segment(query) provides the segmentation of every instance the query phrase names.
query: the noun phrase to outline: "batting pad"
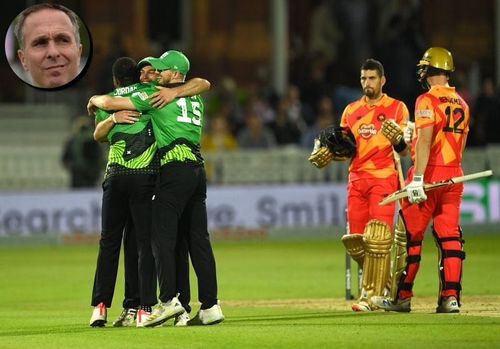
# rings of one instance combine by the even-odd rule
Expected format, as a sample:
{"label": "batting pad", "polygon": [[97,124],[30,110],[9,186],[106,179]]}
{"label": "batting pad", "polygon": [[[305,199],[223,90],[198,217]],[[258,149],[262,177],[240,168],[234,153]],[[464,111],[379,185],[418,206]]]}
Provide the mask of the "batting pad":
{"label": "batting pad", "polygon": [[392,299],[396,300],[397,296],[399,281],[406,267],[407,250],[406,247],[407,244],[406,229],[405,223],[401,212],[399,212],[397,222],[395,228],[394,242],[393,249],[393,258],[391,274],[391,287],[390,294]]}
{"label": "batting pad", "polygon": [[347,252],[358,264],[361,269],[363,268],[364,259],[365,255],[365,249],[363,239],[363,235],[359,234],[347,234],[342,236],[341,240],[345,247]]}
{"label": "batting pad", "polygon": [[363,269],[363,290],[362,294],[369,300],[373,295],[382,296],[388,281],[390,272],[390,252],[392,244],[392,236],[389,225],[384,222],[376,220],[372,220],[367,223],[363,236],[363,240],[365,247],[365,255]]}

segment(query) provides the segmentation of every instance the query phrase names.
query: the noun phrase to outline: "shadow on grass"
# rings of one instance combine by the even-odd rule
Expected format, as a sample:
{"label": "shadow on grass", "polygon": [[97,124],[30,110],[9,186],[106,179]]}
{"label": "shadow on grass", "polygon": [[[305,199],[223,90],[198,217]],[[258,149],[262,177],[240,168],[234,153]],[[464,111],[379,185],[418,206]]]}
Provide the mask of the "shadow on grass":
{"label": "shadow on grass", "polygon": [[277,321],[305,320],[324,319],[330,319],[349,318],[355,316],[361,316],[365,317],[370,316],[376,316],[376,313],[363,313],[343,312],[339,313],[325,312],[317,312],[313,313],[309,312],[307,313],[299,313],[279,315],[262,315],[240,316],[232,316],[226,320],[231,323],[245,322],[249,322],[270,321],[268,320]]}
{"label": "shadow on grass", "polygon": [[[352,313],[343,313],[317,312],[313,313],[309,313],[274,315],[237,316],[232,316],[223,323],[232,324],[246,324],[251,325],[254,323],[272,321],[276,324],[293,321],[306,320],[316,320],[335,319],[346,318],[354,316],[359,317],[373,316],[377,314],[369,313],[358,314]],[[119,330],[110,326],[99,328],[92,328],[89,326],[77,324],[79,325],[71,325],[44,327],[27,327],[14,330],[8,330],[0,331],[0,337],[18,337],[27,336],[69,334],[84,333],[96,331],[95,333],[102,333],[101,331],[111,330],[114,331]],[[318,325],[317,322],[311,325]],[[328,321],[326,324],[331,325]]]}
{"label": "shadow on grass", "polygon": [[[361,323],[365,326],[412,326],[415,324],[423,324],[431,326],[470,326],[471,324],[498,325],[499,321],[493,320],[487,317],[483,318],[477,317],[473,318],[454,314],[434,314],[436,313],[422,314],[394,313],[388,312],[368,312],[364,313],[346,312],[317,312],[313,313],[309,313],[274,315],[231,316],[226,319],[224,323],[231,324],[248,324],[271,325],[269,324],[260,324],[263,322],[272,321],[276,324],[284,323],[292,321],[309,320],[321,320],[319,321],[313,321],[309,324],[314,325],[356,325]],[[306,323],[301,323],[301,325],[309,325]]]}
{"label": "shadow on grass", "polygon": [[[305,321],[314,320],[309,323],[300,323],[301,326],[330,326],[334,325],[339,326],[349,326],[363,324],[363,326],[374,326],[381,327],[387,326],[391,328],[398,326],[401,328],[411,327],[417,324],[424,324],[428,326],[451,326],[453,327],[462,326],[466,327],[472,325],[498,325],[499,321],[480,321],[476,318],[462,317],[454,314],[453,318],[459,319],[465,322],[455,321],[446,321],[443,316],[432,314],[406,314],[373,312],[369,313],[339,312],[310,312],[306,313],[300,313],[277,315],[264,315],[232,316],[227,318],[221,326],[216,326],[219,328],[225,325],[270,326],[281,326],[294,321]],[[0,331],[0,337],[17,337],[30,336],[87,333],[91,333],[102,334],[102,331],[113,331],[126,330],[129,328],[114,328],[110,326],[99,328],[93,328],[87,325],[79,324],[68,325],[45,327],[34,327],[34,326],[11,330]],[[415,322],[416,317],[412,315],[417,315],[419,321]],[[192,326],[198,328],[207,326]],[[370,318],[368,322],[362,320]],[[380,320],[374,319],[377,316]],[[172,325],[167,327],[175,328]],[[144,331],[143,328],[138,331]],[[273,323],[265,323],[271,321]]]}
{"label": "shadow on grass", "polygon": [[[98,329],[83,325],[77,324],[79,325],[65,325],[54,327],[42,327],[44,328],[36,327],[28,327],[22,328],[15,330],[0,331],[0,337],[9,337],[26,336],[37,335],[66,334],[81,333],[94,331],[98,330]],[[102,329],[107,329],[104,326]],[[109,328],[113,327],[106,327]]]}

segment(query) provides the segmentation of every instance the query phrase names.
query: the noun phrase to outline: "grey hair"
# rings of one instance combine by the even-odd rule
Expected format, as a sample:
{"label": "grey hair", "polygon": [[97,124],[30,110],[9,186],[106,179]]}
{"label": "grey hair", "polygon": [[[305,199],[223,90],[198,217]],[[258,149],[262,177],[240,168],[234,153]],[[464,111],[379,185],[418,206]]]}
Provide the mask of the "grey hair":
{"label": "grey hair", "polygon": [[20,13],[17,17],[14,27],[14,33],[16,37],[19,44],[20,48],[24,48],[24,34],[23,29],[26,18],[31,14],[45,9],[59,10],[66,14],[69,18],[72,24],[77,45],[80,45],[80,27],[78,17],[73,11],[64,6],[59,4],[49,3],[40,3],[27,8]]}

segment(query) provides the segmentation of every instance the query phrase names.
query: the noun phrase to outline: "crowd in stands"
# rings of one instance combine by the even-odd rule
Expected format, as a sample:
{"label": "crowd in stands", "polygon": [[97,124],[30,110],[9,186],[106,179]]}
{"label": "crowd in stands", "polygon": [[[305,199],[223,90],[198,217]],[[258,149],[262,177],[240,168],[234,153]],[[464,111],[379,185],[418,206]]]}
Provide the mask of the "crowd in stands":
{"label": "crowd in stands", "polygon": [[[333,124],[338,124],[344,105],[335,104],[335,88],[326,93],[318,92],[314,105],[308,104],[302,96],[305,91],[294,85],[289,85],[286,94],[274,101],[254,90],[239,89],[234,81],[229,82],[225,81],[219,84],[215,83],[214,90],[207,95],[207,113],[203,147],[203,152],[232,151],[239,149],[265,149],[283,146],[295,146],[307,149],[312,149],[314,139],[319,133],[321,129]],[[484,146],[491,143],[500,143],[500,136],[493,125],[500,114],[500,97],[491,78],[486,78],[482,84],[481,91],[476,99],[467,101],[471,107],[473,118],[468,144],[470,146]],[[350,95],[353,101],[361,95],[361,90],[351,89]],[[232,80],[229,76],[223,80]],[[409,110],[414,107],[410,103]],[[306,92],[311,94],[311,88]]]}
{"label": "crowd in stands", "polygon": [[[342,111],[346,105],[361,96],[359,81],[359,64],[370,56],[380,60],[386,68],[388,82],[384,89],[389,95],[404,101],[411,112],[418,95],[423,92],[415,77],[416,61],[428,45],[422,21],[422,3],[418,0],[371,1],[359,0],[318,0],[311,16],[308,39],[302,42],[297,38],[291,37],[289,85],[281,95],[259,79],[251,86],[241,86],[229,76],[224,76],[218,81],[212,81],[212,90],[207,97],[207,111],[205,137],[213,143],[213,139],[224,139],[224,150],[267,148],[286,146],[295,146],[310,150],[319,130],[331,124],[338,124]],[[471,65],[458,57],[456,64],[458,70],[450,84],[455,86],[470,105],[473,119],[468,141],[468,146],[484,146],[491,143],[500,143],[500,137],[492,126],[500,110],[500,95],[492,78],[487,76],[483,78],[481,87],[471,80],[481,81],[481,76],[488,73],[472,69]],[[215,151],[214,147],[204,147],[204,152]]]}
{"label": "crowd in stands", "polygon": [[[422,22],[422,2],[418,0],[369,1],[365,0],[317,0],[314,4],[309,22],[308,37],[300,37],[292,26],[290,32],[288,84],[284,91],[277,92],[271,87],[269,67],[265,67],[255,74],[255,83],[238,81],[230,75],[215,78],[204,75],[203,70],[198,70],[201,76],[211,80],[212,90],[206,94],[205,123],[202,150],[203,154],[213,154],[251,149],[267,149],[283,147],[292,147],[311,151],[314,139],[322,128],[339,122],[342,111],[347,104],[360,97],[362,93],[359,82],[359,65],[367,58],[372,57],[381,61],[386,69],[388,82],[384,89],[386,93],[405,102],[411,114],[416,98],[422,91],[415,78],[416,61],[429,44]],[[496,120],[500,112],[500,96],[491,67],[482,66],[483,71],[471,69],[474,62],[462,60],[457,54],[456,71],[451,82],[466,99],[471,108],[472,123],[468,139],[468,147],[481,147],[500,142],[500,136],[496,131]],[[91,94],[112,91],[112,81],[110,77],[110,66],[119,56],[129,56],[139,59],[133,52],[127,52],[122,37],[113,37],[109,47],[113,48],[100,63],[89,69],[99,76],[92,86],[85,85],[85,79],[75,84],[72,89],[50,94],[39,92],[18,84],[4,84],[13,88],[0,88],[0,102],[49,103],[64,103],[68,105],[74,118],[85,113],[84,107]],[[168,43],[162,43],[150,55],[159,55]],[[7,66],[0,70],[0,76],[13,75]],[[70,169],[70,156],[66,155],[65,166]],[[73,146],[66,149],[81,149]]]}

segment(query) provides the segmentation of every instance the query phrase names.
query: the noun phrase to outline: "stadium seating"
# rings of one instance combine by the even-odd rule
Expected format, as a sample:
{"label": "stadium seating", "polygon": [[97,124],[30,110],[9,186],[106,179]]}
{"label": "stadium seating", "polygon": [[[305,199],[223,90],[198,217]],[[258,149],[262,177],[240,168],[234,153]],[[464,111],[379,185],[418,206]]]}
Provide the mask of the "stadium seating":
{"label": "stadium seating", "polygon": [[462,161],[462,165],[464,173],[466,174],[483,171],[488,169],[488,154],[483,147],[469,147],[465,149]]}
{"label": "stadium seating", "polygon": [[0,191],[41,190],[63,189],[68,187],[68,175],[60,163],[61,154],[63,145],[70,132],[69,127],[70,120],[67,107],[58,104],[40,105],[13,105],[5,104],[0,106],[0,161]]}
{"label": "stadium seating", "polygon": [[497,178],[500,178],[500,144],[491,144],[486,147],[486,151],[488,162],[488,168],[492,170],[493,172],[493,176]]}
{"label": "stadium seating", "polygon": [[206,165],[209,173],[209,179],[211,183],[227,185],[242,184],[267,184],[302,183],[312,183],[330,181],[346,181],[347,177],[347,162],[336,162],[332,164],[324,169],[320,170],[311,165],[307,160],[310,154],[310,150],[306,150],[298,147],[285,147],[269,150],[244,150],[235,152],[216,154],[205,154]]}

